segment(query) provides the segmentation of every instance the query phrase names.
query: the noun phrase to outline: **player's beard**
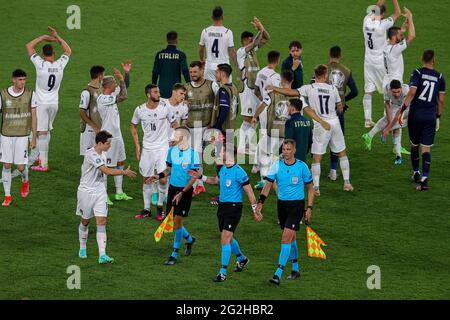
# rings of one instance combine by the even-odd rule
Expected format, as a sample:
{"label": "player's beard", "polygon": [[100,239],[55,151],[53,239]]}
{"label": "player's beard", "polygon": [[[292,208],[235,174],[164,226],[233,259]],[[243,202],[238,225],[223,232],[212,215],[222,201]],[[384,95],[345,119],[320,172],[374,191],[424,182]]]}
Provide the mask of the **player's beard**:
{"label": "player's beard", "polygon": [[160,101],[160,99],[155,99],[151,98],[152,102],[159,103]]}

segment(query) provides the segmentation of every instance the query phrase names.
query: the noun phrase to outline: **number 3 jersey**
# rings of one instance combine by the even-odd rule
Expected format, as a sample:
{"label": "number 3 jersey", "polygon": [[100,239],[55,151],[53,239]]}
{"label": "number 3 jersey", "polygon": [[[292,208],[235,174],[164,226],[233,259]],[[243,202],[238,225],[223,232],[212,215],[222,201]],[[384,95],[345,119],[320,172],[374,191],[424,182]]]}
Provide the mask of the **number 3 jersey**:
{"label": "number 3 jersey", "polygon": [[38,105],[58,105],[58,93],[63,77],[64,70],[69,60],[69,56],[64,54],[57,60],[53,62],[43,60],[36,52],[30,58],[36,69],[36,81],[35,92]]}
{"label": "number 3 jersey", "polygon": [[169,109],[165,105],[160,103],[154,110],[147,107],[146,102],[135,109],[131,123],[137,125],[141,123],[144,134],[143,141],[143,148],[149,150],[160,150],[164,148],[168,148],[168,143],[169,139],[168,134],[169,129],[172,118]]}
{"label": "number 3 jersey", "polygon": [[387,40],[386,33],[388,29],[394,25],[394,20],[390,17],[386,19],[381,20],[375,20],[373,14],[368,14],[364,19],[363,26],[363,30],[365,42],[365,64],[371,64],[379,66],[384,66],[383,55],[383,50],[386,44]]}
{"label": "number 3 jersey", "polygon": [[340,103],[341,99],[338,91],[336,87],[327,83],[312,83],[314,84],[305,85],[298,89],[299,94],[306,99],[307,104],[323,119],[328,120],[337,119],[336,105]]}

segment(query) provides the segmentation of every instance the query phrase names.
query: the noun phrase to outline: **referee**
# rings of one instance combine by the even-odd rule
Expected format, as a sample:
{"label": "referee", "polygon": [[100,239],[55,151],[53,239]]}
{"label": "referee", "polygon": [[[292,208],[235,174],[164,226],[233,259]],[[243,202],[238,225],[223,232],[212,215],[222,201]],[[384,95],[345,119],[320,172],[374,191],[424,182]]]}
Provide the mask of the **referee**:
{"label": "referee", "polygon": [[190,77],[187,65],[187,59],[185,53],[177,49],[178,37],[177,32],[172,31],[166,34],[167,43],[168,43],[167,47],[156,54],[152,74],[152,84],[158,85],[161,93],[161,97],[167,99],[171,97],[172,92],[172,88],[175,83],[181,83],[181,73],[182,73],[186,82],[190,82]]}
{"label": "referee", "polygon": [[[219,272],[213,282],[224,282],[227,278],[227,267],[232,253],[236,255],[237,262],[234,271],[239,272],[243,271],[244,267],[249,263],[249,259],[243,255],[240,249],[239,244],[233,236],[241,218],[243,206],[242,201],[244,191],[245,191],[254,211],[256,208],[256,200],[247,173],[235,162],[234,145],[229,143],[224,151],[222,157],[225,163],[218,171],[218,175],[214,177],[200,176],[198,172],[194,171],[190,171],[190,175],[200,179],[209,184],[219,184],[220,195],[219,196],[219,202],[217,214],[219,229],[221,233],[221,267]],[[262,217],[261,213],[254,212],[255,220],[261,221]]]}
{"label": "referee", "polygon": [[256,214],[260,214],[265,200],[275,180],[278,186],[278,196],[277,209],[280,226],[283,231],[281,249],[278,267],[270,282],[279,286],[281,276],[289,257],[292,262],[292,270],[291,275],[286,279],[293,280],[299,278],[300,274],[298,264],[298,250],[296,240],[296,233],[299,229],[301,220],[303,216],[305,203],[304,196],[304,186],[306,185],[308,189],[308,205],[305,214],[305,219],[309,224],[314,201],[313,178],[306,164],[294,157],[296,149],[294,140],[286,139],[283,143],[282,151],[284,159],[278,161],[274,163],[266,177],[267,182],[259,197]]}

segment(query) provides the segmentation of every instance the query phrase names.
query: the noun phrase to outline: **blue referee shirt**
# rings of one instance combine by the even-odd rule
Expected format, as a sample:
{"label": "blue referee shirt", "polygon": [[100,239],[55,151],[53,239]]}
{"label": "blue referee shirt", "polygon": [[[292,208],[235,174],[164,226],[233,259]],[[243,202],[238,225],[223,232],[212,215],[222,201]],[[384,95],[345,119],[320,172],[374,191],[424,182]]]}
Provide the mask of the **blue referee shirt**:
{"label": "blue referee shirt", "polygon": [[222,166],[219,171],[218,176],[220,180],[220,189],[219,202],[233,202],[238,203],[242,202],[243,194],[243,187],[250,183],[249,176],[239,165],[235,164],[229,168],[225,165]]}
{"label": "blue referee shirt", "polygon": [[283,160],[279,160],[274,163],[270,169],[268,174],[265,179],[268,181],[272,182],[276,181],[278,186],[278,199],[283,201],[304,200],[304,186],[307,184],[312,183],[312,176],[307,164],[297,159],[295,163],[291,165],[287,165]]}
{"label": "blue referee shirt", "polygon": [[184,151],[180,150],[178,146],[172,146],[169,150],[166,162],[168,167],[172,167],[169,181],[171,186],[178,187],[185,187],[191,178],[188,173],[189,170],[195,170],[200,168],[201,166],[198,154],[195,150],[190,147]]}

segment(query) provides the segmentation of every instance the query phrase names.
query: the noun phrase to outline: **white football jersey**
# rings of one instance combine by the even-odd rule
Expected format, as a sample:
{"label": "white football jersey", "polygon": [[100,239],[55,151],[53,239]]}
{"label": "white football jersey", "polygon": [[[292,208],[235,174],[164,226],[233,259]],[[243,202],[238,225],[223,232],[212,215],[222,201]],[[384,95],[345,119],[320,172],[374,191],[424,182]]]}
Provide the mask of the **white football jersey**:
{"label": "white football jersey", "polygon": [[117,87],[115,92],[109,95],[100,94],[97,99],[97,103],[98,111],[102,120],[102,126],[101,130],[105,130],[112,134],[114,138],[122,138],[120,126],[120,117],[117,102],[117,97],[120,91],[120,87]]}
{"label": "white football jersey", "polygon": [[409,87],[407,84],[403,84],[402,87],[402,93],[400,97],[398,99],[394,98],[391,92],[390,87],[389,85],[386,85],[384,92],[384,101],[390,101],[393,113],[396,113],[397,110],[401,108],[406,97],[409,91]]}
{"label": "white football jersey", "polygon": [[[171,105],[169,99],[160,99],[160,103],[163,107],[167,108],[169,115],[171,124],[175,122],[176,122],[180,125],[181,125],[183,121],[188,119],[188,112],[189,110],[187,105],[183,102],[176,106]],[[170,140],[174,138],[173,137],[174,130],[171,125],[169,125],[168,130],[168,136]]]}
{"label": "white football jersey", "polygon": [[386,70],[386,80],[389,82],[393,80],[398,80],[403,83],[404,64],[403,57],[403,51],[407,48],[407,44],[406,40],[402,40],[402,41],[394,45],[387,43],[383,51],[384,62]]}
{"label": "white football jersey", "polygon": [[223,26],[211,26],[204,29],[201,34],[199,45],[206,48],[206,63],[205,68],[215,70],[218,64],[226,63],[230,65],[228,50],[229,48],[233,48],[234,46],[233,34],[231,30]]}
{"label": "white football jersey", "polygon": [[79,190],[87,191],[97,193],[101,193],[106,191],[104,183],[104,176],[99,168],[104,165],[106,165],[106,153],[98,154],[95,150],[95,146],[86,151],[81,169],[81,176],[80,181]]}
{"label": "white football jersey", "polygon": [[[245,67],[245,59],[247,55],[247,53],[245,49],[245,47],[242,47],[238,49],[236,53],[237,58],[238,66],[242,73],[242,78],[243,80],[246,76],[246,73],[247,71]],[[252,50],[255,52],[260,48],[258,47],[256,47]],[[257,71],[261,70],[259,68],[256,70],[249,70],[252,71]]]}
{"label": "white football jersey", "polygon": [[257,73],[256,80],[256,86],[258,87],[263,99],[264,99],[268,96],[268,92],[265,88],[269,85],[271,85],[277,87],[281,87],[281,76],[275,70],[271,69],[266,66]]}
{"label": "white football jersey", "polygon": [[35,90],[37,97],[38,104],[51,105],[58,105],[58,93],[63,77],[64,70],[69,60],[69,56],[63,54],[59,59],[54,62],[45,61],[35,52],[30,58],[36,69],[36,85]]}
{"label": "white football jersey", "polygon": [[336,107],[341,101],[339,93],[336,87],[327,83],[314,83],[312,84],[305,85],[297,89],[300,95],[304,97],[310,107],[323,119],[337,119]]}
{"label": "white football jersey", "polygon": [[392,17],[385,19],[381,20],[375,20],[373,14],[369,14],[364,18],[363,27],[363,31],[365,43],[365,63],[368,64],[383,65],[383,50],[386,44],[387,40],[387,30],[394,25],[394,21]]}
{"label": "white football jersey", "polygon": [[158,150],[169,147],[168,142],[169,140],[168,133],[171,122],[171,117],[169,113],[169,109],[167,107],[160,104],[154,109],[148,108],[146,102],[135,109],[132,120],[131,119],[132,124],[137,125],[141,123],[144,134],[143,141],[143,148],[150,150]]}

